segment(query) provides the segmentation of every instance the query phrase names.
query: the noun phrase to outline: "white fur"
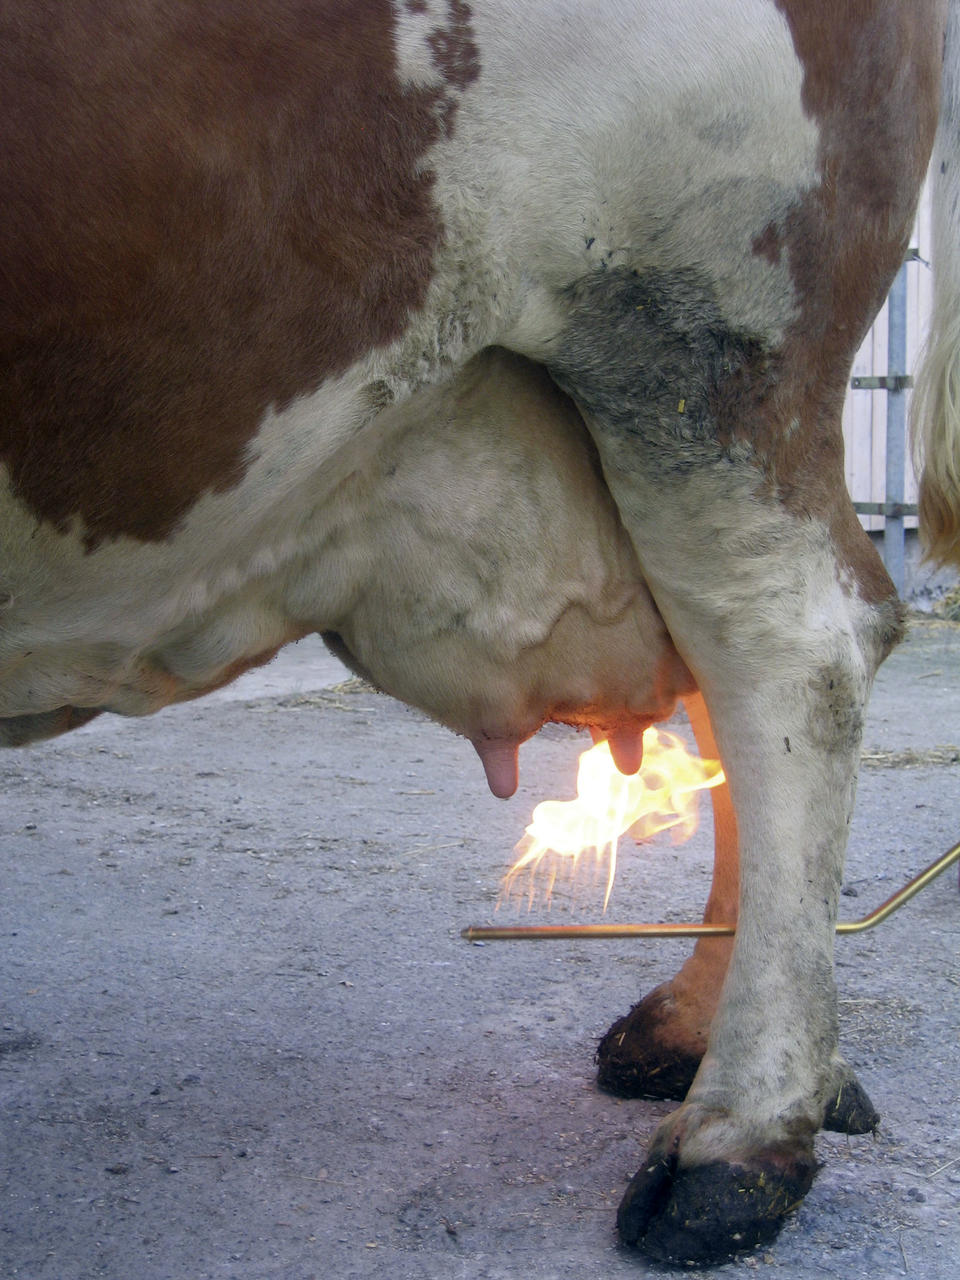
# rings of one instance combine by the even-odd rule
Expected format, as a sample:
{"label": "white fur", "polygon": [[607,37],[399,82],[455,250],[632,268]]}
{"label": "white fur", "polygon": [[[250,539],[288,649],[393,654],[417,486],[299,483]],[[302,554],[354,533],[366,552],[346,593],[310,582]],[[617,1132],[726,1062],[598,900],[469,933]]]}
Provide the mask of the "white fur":
{"label": "white fur", "polygon": [[478,276],[489,277],[494,263],[508,286],[497,294],[515,346],[540,356],[558,320],[556,290],[601,264],[646,268],[702,267],[712,276],[731,322],[776,341],[793,312],[787,263],[775,268],[752,252],[752,241],[816,180],[817,131],[800,106],[801,73],[782,14],[767,0],[695,0],[680,7],[625,0],[600,6],[560,3],[526,6],[491,4],[473,6],[486,73],[462,96],[453,142],[439,144],[431,155],[444,215],[458,254],[478,246]]}
{"label": "white fur", "polygon": [[404,87],[442,89],[445,83],[429,41],[431,34],[446,28],[448,20],[448,5],[445,0],[423,0],[423,8],[412,11],[403,0],[394,0],[396,57],[398,76]]}

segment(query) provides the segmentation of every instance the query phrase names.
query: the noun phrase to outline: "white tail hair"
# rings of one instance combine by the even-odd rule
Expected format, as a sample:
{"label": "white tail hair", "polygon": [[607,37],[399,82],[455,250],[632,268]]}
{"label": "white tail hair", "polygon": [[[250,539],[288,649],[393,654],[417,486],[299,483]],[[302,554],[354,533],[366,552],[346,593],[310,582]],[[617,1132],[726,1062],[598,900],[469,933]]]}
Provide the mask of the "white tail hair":
{"label": "white tail hair", "polygon": [[919,510],[921,534],[928,556],[944,563],[960,563],[960,0],[950,0],[949,8],[940,119],[932,158],[934,302],[930,329],[912,402],[911,427],[915,464],[920,477]]}

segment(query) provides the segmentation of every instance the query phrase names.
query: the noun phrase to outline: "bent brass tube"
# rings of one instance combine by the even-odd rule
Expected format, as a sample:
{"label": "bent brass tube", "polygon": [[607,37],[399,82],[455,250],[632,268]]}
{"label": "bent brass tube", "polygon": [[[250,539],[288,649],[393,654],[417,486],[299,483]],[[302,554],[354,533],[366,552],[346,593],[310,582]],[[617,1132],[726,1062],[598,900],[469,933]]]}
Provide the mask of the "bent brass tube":
{"label": "bent brass tube", "polygon": [[[736,932],[736,925],[711,923],[629,923],[623,924],[542,925],[536,926],[471,926],[462,930],[461,937],[469,941],[494,941],[598,938],[602,939],[729,936]],[[836,933],[844,935],[866,931],[885,920],[960,858],[960,842],[958,842],[874,910],[859,920],[837,923]]]}

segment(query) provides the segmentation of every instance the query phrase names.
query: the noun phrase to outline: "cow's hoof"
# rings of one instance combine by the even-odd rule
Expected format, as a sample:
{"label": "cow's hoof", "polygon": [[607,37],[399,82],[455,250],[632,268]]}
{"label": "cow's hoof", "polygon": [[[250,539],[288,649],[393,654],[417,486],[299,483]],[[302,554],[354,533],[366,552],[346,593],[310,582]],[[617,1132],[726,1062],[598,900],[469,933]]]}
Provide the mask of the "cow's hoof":
{"label": "cow's hoof", "polygon": [[823,1121],[823,1129],[853,1135],[875,1133],[880,1121],[880,1116],[863,1087],[847,1064],[841,1062],[837,1077],[828,1099]]}
{"label": "cow's hoof", "polygon": [[673,1001],[667,986],[656,989],[614,1023],[600,1040],[596,1053],[598,1087],[622,1098],[684,1099],[696,1073],[705,1047],[705,1036],[693,1046],[680,1044],[674,1032]]}
{"label": "cow's hoof", "polygon": [[[681,1017],[669,983],[650,993],[624,1016],[615,1021],[601,1039],[595,1055],[598,1087],[621,1098],[641,1098],[683,1101],[694,1079],[704,1050],[708,1028],[692,1030]],[[822,1128],[851,1135],[871,1133],[877,1129],[881,1117],[850,1067],[841,1058],[829,1095]]]}
{"label": "cow's hoof", "polygon": [[781,1158],[751,1160],[748,1166],[719,1161],[685,1168],[679,1167],[676,1155],[653,1153],[631,1182],[618,1210],[617,1227],[621,1240],[658,1262],[684,1268],[719,1264],[772,1241],[808,1191],[818,1168],[812,1155],[784,1162]]}

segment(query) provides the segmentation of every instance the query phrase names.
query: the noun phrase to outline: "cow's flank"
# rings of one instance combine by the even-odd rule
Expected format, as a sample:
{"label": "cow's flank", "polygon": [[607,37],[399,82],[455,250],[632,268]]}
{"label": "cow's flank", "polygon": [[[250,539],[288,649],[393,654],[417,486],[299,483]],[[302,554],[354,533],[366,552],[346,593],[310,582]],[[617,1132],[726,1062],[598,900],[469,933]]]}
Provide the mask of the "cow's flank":
{"label": "cow's flank", "polygon": [[453,5],[451,22],[435,28],[435,72],[428,83],[401,82],[395,62],[393,10],[387,0],[320,1],[264,0],[254,22],[243,0],[213,5],[133,6],[122,0],[7,7],[0,47],[0,112],[13,123],[2,150],[0,237],[4,243],[2,449],[15,492],[38,517],[63,530],[78,520],[88,547],[121,534],[150,541],[168,536],[202,493],[231,487],[244,473],[247,449],[269,408],[276,412],[403,333],[412,311],[423,305],[441,227],[423,154],[453,127],[457,92],[478,73],[463,5]]}

